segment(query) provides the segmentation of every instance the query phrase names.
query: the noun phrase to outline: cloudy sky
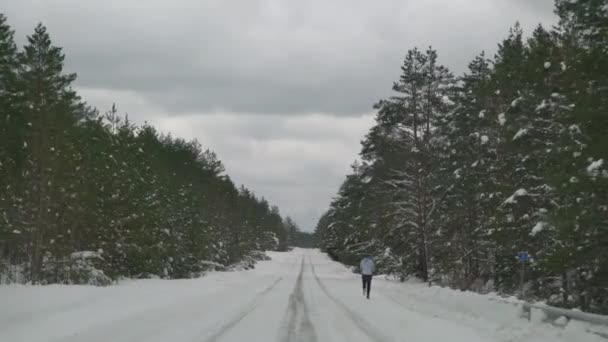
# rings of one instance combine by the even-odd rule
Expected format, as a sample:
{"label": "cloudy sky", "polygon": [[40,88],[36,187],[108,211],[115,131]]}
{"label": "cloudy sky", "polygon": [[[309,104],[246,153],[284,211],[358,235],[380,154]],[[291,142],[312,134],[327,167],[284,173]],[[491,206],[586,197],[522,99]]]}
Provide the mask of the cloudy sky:
{"label": "cloudy sky", "polygon": [[392,82],[398,78],[402,58],[409,48],[433,46],[438,50],[441,62],[458,74],[464,71],[469,60],[483,49],[491,55],[512,24],[518,19],[528,33],[540,22],[549,27],[557,21],[552,12],[553,0],[220,0],[0,0],[0,7],[15,30],[20,45],[39,21],[46,25],[55,43],[65,49],[67,71],[78,73],[77,89],[88,102],[105,112],[114,102],[137,123],[149,122],[164,132],[199,141],[218,153],[234,182],[245,185],[281,208],[282,214],[292,216],[304,230],[313,230],[319,215],[325,210],[357,155],[360,140],[373,123],[372,104],[389,94]]}

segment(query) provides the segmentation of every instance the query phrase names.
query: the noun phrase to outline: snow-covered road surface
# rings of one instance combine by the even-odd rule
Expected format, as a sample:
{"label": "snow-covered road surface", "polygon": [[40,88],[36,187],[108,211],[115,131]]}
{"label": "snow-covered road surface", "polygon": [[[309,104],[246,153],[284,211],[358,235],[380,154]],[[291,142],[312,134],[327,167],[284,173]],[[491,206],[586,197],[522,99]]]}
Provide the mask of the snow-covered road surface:
{"label": "snow-covered road surface", "polygon": [[113,342],[128,341],[195,341],[200,342],[223,341],[395,341],[421,342],[432,341],[469,342],[514,341],[607,341],[586,332],[573,321],[565,328],[558,328],[546,323],[531,323],[518,317],[518,309],[511,305],[492,301],[487,297],[417,284],[402,284],[377,277],[373,280],[371,301],[363,298],[359,277],[317,250],[297,249],[288,253],[269,253],[273,260],[258,263],[255,270],[239,272],[213,273],[199,279],[189,280],[136,280],[105,288],[86,286],[0,286],[0,341],[22,342],[53,341]]}

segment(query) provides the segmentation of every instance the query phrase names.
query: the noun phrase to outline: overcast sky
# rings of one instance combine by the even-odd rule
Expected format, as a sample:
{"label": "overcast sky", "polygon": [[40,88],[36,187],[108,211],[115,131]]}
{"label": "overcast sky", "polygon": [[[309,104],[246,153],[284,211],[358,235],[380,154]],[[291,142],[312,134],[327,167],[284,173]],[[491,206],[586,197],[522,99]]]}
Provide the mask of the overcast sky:
{"label": "overcast sky", "polygon": [[458,75],[465,70],[468,62],[483,49],[491,56],[512,24],[519,20],[528,34],[539,22],[549,27],[557,21],[552,11],[553,0],[287,0],[145,0],[0,0],[0,10],[6,14],[21,46],[38,21],[46,25],[55,44],[64,47],[67,71],[78,73],[77,89],[88,102],[105,112],[114,102],[137,123],[149,122],[161,130],[188,139],[196,138],[205,146],[217,152],[235,183],[244,185],[280,207],[282,214],[292,216],[304,230],[313,230],[318,218],[327,207],[360,150],[359,142],[373,123],[372,104],[390,94],[392,82],[398,78],[403,55],[411,48],[432,46],[438,50],[440,61]]}

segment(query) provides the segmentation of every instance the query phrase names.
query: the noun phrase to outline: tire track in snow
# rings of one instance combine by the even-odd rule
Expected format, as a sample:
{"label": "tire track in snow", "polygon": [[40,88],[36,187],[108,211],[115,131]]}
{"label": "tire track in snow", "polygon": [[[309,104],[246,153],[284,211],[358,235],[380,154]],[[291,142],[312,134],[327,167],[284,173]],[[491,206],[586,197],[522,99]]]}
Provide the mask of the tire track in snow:
{"label": "tire track in snow", "polygon": [[283,278],[279,278],[273,282],[273,283],[258,294],[255,297],[249,305],[242,311],[236,316],[224,324],[214,333],[203,341],[207,342],[214,342],[216,341],[233,328],[257,308],[257,307],[262,301],[263,297],[273,289]]}
{"label": "tire track in snow", "polygon": [[302,289],[303,277],[305,266],[304,256],[302,256],[301,267],[294,289],[290,296],[285,320],[281,332],[280,341],[287,342],[297,341],[312,342],[316,342],[317,338],[315,330],[309,316],[309,311],[305,301]]}
{"label": "tire track in snow", "polygon": [[327,289],[318,276],[315,271],[314,266],[309,256],[309,263],[314,277],[319,286],[326,296],[336,304],[354,324],[362,333],[369,337],[370,341],[376,341],[380,342],[391,341],[386,336],[372,325],[360,315],[347,306],[341,301],[332,295]]}

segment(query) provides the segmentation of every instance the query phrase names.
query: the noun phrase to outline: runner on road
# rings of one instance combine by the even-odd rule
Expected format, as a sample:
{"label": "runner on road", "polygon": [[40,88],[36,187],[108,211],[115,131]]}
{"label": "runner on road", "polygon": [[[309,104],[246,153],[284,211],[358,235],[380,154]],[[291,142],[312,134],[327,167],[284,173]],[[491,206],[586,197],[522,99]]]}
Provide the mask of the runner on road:
{"label": "runner on road", "polygon": [[374,271],[375,271],[375,266],[371,256],[365,256],[361,261],[360,266],[362,277],[363,291],[363,295],[369,299],[370,297],[371,283]]}

